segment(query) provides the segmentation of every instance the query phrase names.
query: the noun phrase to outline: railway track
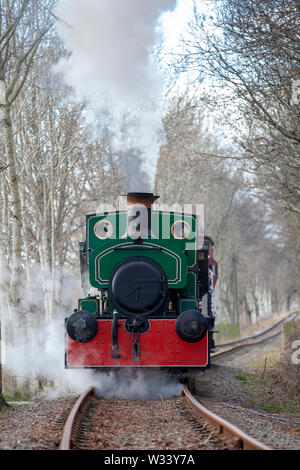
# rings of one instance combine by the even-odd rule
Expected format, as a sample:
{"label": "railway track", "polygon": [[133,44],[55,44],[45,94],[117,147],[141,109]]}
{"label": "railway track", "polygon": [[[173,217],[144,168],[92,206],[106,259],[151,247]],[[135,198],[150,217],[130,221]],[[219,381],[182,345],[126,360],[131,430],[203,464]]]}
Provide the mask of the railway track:
{"label": "railway track", "polygon": [[224,437],[229,440],[233,442],[236,447],[241,450],[272,450],[266,446],[262,443],[255,439],[249,436],[238,428],[209,410],[205,407],[197,400],[195,399],[186,386],[183,386],[183,393],[187,401],[188,405],[194,409],[200,416],[204,418],[217,434]]}
{"label": "railway track", "polygon": [[[270,450],[270,448],[245,433],[230,423],[203,406],[192,394],[188,387],[183,386],[182,397],[174,399],[174,403],[170,401],[170,408],[175,407],[171,414],[177,411],[190,422],[192,431],[199,439],[214,445],[216,449],[221,448],[252,450]],[[107,424],[108,413],[113,408],[115,417],[118,420],[118,414],[116,410],[123,409],[130,414],[130,408],[136,406],[128,400],[107,399],[95,397],[94,388],[90,386],[77,400],[66,421],[64,426],[59,448],[61,450],[69,450],[77,448],[91,448],[86,440],[86,436],[93,427],[92,421],[97,409],[105,409],[97,414],[101,417],[105,416],[104,425],[100,423],[100,435]],[[246,346],[258,344],[268,339],[276,337],[282,330],[282,322],[298,318],[299,312],[292,313],[260,332],[236,341],[218,346],[218,351],[212,354],[212,358],[217,358]],[[103,449],[105,439],[99,439],[99,447]],[[121,427],[120,422],[116,422],[116,435]],[[212,433],[216,440],[212,441]],[[110,422],[108,427],[114,427]],[[122,448],[127,448],[125,443]]]}
{"label": "railway track", "polygon": [[74,446],[74,439],[78,439],[78,435],[81,424],[82,426],[83,419],[87,410],[93,395],[94,395],[94,388],[95,387],[91,386],[83,392],[79,397],[72,408],[63,427],[62,436],[60,441],[59,450],[71,450]]}
{"label": "railway track", "polygon": [[[185,385],[181,396],[166,400],[148,400],[136,402],[131,400],[109,399],[95,397],[93,387],[89,387],[77,400],[68,417],[64,426],[59,448],[61,450],[84,449],[122,449],[135,450],[139,449],[143,442],[147,442],[150,449],[174,449],[197,450],[207,449],[211,450],[238,449],[268,450],[269,448],[246,434],[231,424],[202,406],[192,395]],[[157,431],[161,437],[156,437]]]}
{"label": "railway track", "polygon": [[299,317],[299,312],[297,311],[289,314],[275,323],[271,326],[261,331],[238,340],[227,343],[222,344],[217,346],[217,351],[211,354],[212,359],[226,354],[247,346],[252,345],[258,344],[268,339],[274,338],[282,333],[282,324],[286,321],[291,321]]}

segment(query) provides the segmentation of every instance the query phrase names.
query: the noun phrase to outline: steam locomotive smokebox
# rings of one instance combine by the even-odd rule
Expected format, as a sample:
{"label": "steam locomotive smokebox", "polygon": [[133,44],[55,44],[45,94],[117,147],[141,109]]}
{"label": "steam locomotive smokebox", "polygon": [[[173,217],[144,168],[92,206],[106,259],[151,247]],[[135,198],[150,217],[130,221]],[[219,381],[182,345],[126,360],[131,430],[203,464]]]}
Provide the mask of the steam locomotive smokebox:
{"label": "steam locomotive smokebox", "polygon": [[67,332],[70,337],[75,341],[79,343],[86,343],[94,339],[98,332],[98,323],[94,315],[90,312],[82,310],[79,310],[74,313],[68,318],[66,326]]}
{"label": "steam locomotive smokebox", "polygon": [[200,341],[205,336],[208,329],[207,321],[203,315],[199,311],[193,310],[189,310],[181,313],[178,317],[176,323],[176,332],[179,337],[184,341],[190,343],[194,343]]}
{"label": "steam locomotive smokebox", "polygon": [[144,314],[148,315],[156,311],[162,306],[166,299],[168,286],[165,272],[159,264],[149,258],[141,257],[134,257],[125,260],[118,264],[112,273],[109,285],[109,292],[116,305],[120,310],[129,315],[133,315]]}

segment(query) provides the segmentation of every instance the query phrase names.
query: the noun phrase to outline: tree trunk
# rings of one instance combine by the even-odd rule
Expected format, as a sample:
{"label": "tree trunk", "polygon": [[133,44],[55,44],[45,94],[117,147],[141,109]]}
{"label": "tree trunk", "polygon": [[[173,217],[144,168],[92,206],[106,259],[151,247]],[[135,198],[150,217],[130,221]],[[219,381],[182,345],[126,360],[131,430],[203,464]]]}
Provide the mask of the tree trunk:
{"label": "tree trunk", "polygon": [[232,285],[233,293],[233,312],[235,323],[237,324],[238,330],[239,335],[240,333],[240,325],[239,312],[238,305],[239,301],[238,296],[238,287],[237,266],[237,255],[234,253],[232,257],[232,273],[233,287]]}
{"label": "tree trunk", "polygon": [[2,368],[1,351],[2,344],[1,339],[1,321],[0,323],[0,411],[8,407],[8,406],[2,394]]}
{"label": "tree trunk", "polygon": [[21,230],[22,226],[21,221],[21,204],[19,192],[19,185],[16,164],[14,139],[13,137],[12,124],[9,105],[3,105],[2,108],[3,115],[2,126],[4,137],[8,169],[9,180],[12,202],[12,248],[11,250],[12,256],[11,275],[9,293],[9,299],[11,306],[17,308],[20,303],[20,283],[22,266],[21,268],[21,257],[22,235]]}

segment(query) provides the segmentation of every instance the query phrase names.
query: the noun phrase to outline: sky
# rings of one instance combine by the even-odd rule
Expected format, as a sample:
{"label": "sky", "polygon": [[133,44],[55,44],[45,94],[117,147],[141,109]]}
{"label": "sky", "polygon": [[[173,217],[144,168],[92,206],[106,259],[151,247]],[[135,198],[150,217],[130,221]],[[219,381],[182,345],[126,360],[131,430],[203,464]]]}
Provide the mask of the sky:
{"label": "sky", "polygon": [[165,32],[166,47],[169,49],[175,48],[180,38],[181,34],[183,34],[186,29],[186,25],[191,17],[193,9],[194,0],[178,0],[176,9],[172,12],[168,12],[164,13],[162,19]]}
{"label": "sky", "polygon": [[208,12],[210,10],[212,2],[211,0],[177,0],[177,5],[176,9],[172,12],[166,12],[162,15],[162,19],[165,33],[166,48],[170,50],[173,49],[177,50],[180,38],[185,32],[187,28],[188,22],[193,18],[193,14],[194,2],[196,5],[198,11]]}

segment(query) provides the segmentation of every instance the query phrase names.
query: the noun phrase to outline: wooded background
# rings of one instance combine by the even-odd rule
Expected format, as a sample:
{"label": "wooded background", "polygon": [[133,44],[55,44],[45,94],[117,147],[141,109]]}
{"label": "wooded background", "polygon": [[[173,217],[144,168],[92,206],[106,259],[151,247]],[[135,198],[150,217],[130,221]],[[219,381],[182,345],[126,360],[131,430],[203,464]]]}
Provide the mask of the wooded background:
{"label": "wooded background", "polygon": [[[299,287],[300,209],[299,170],[300,112],[299,29],[299,0],[219,0],[211,14],[200,13],[196,8],[178,53],[170,55],[162,46],[157,52],[157,59],[168,79],[164,98],[168,106],[163,121],[166,140],[160,151],[153,190],[163,203],[197,203],[205,205],[205,232],[215,240],[215,257],[219,263],[219,278],[217,296],[217,321],[241,326],[252,324],[262,317],[290,309],[298,300]],[[4,341],[14,344],[20,335],[34,337],[34,328],[63,317],[72,305],[72,294],[77,299],[75,279],[79,278],[78,241],[84,239],[85,214],[94,212],[102,201],[114,204],[120,194],[126,192],[132,172],[148,187],[149,179],[143,169],[141,156],[137,148],[113,152],[109,127],[99,140],[94,137],[85,118],[86,103],[76,103],[72,98],[72,91],[52,69],[60,59],[68,54],[54,26],[64,20],[54,15],[57,0],[0,0],[0,106],[1,116],[0,139],[0,316]],[[188,73],[194,78],[185,89],[176,87]]]}

